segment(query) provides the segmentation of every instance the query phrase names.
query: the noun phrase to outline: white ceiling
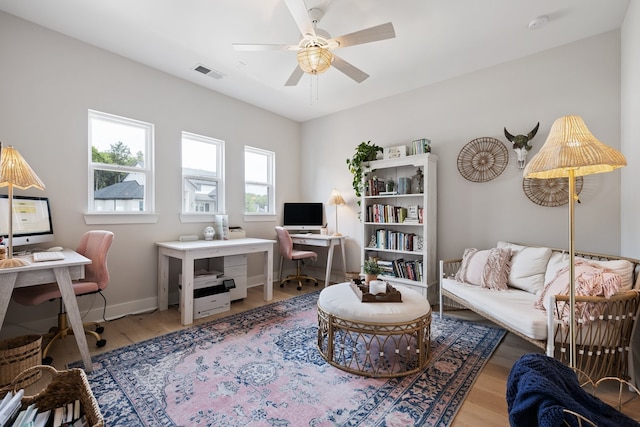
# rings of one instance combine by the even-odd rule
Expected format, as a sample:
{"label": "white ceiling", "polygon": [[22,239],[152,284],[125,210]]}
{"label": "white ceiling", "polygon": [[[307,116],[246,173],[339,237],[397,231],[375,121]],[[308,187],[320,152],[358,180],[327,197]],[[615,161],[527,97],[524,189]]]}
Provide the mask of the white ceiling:
{"label": "white ceiling", "polygon": [[[301,122],[528,55],[587,37],[620,28],[630,0],[304,0],[307,8],[318,7],[326,12],[318,26],[335,37],[388,22],[394,25],[397,38],[339,49],[336,53],[342,58],[369,74],[370,78],[359,84],[333,68],[316,78],[306,74],[295,88],[283,86],[296,66],[295,51],[240,52],[233,49],[232,43],[298,44],[301,35],[283,0],[0,0],[1,10],[200,85]],[[223,79],[215,79],[192,70],[198,63],[222,73]],[[550,18],[546,25],[534,30],[528,28],[529,22],[542,14]]]}

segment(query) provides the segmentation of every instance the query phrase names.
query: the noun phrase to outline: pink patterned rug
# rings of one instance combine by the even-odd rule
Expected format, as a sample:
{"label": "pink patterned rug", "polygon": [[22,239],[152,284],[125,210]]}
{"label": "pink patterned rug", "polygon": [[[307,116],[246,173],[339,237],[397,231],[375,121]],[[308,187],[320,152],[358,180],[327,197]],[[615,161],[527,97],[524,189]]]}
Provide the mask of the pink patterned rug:
{"label": "pink patterned rug", "polygon": [[292,426],[445,426],[450,424],[480,371],[505,334],[504,330],[446,317],[441,320],[435,315],[432,322],[432,359],[428,367],[419,374],[393,379],[373,379],[346,373],[326,363],[316,348],[317,320],[316,304],[318,291],[162,336],[93,357],[94,370],[88,375],[92,390],[98,401],[107,426]]}

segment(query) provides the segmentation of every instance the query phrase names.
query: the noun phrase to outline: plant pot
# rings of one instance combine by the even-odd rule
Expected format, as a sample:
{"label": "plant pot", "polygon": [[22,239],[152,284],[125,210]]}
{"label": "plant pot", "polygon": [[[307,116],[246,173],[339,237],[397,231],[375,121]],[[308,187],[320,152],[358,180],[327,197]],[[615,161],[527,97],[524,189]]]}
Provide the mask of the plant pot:
{"label": "plant pot", "polygon": [[375,280],[377,280],[377,275],[375,274],[365,274],[365,284],[367,284],[368,285],[370,281]]}

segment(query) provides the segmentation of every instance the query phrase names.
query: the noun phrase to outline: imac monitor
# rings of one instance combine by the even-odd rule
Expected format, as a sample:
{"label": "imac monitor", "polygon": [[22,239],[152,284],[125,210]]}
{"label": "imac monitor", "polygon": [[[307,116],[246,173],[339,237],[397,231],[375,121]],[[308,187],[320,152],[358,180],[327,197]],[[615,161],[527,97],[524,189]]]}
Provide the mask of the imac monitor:
{"label": "imac monitor", "polygon": [[323,219],[323,203],[317,203],[311,202],[309,203],[284,203],[283,218],[283,227],[288,230],[318,230],[322,229],[324,225]]}
{"label": "imac monitor", "polygon": [[[37,197],[13,196],[13,246],[30,245],[53,241],[54,237],[49,203],[49,199],[44,197]],[[8,217],[9,207],[8,195],[0,195],[0,234],[4,239],[4,243],[8,245],[9,225]]]}

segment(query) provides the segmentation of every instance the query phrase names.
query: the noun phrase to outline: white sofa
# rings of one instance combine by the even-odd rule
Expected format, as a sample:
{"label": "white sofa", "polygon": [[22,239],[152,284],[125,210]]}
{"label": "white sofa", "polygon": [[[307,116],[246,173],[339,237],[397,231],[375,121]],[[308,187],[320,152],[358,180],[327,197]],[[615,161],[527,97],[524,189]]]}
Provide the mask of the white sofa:
{"label": "white sofa", "polygon": [[[565,277],[568,284],[568,253],[560,249],[521,245],[499,241],[493,252],[486,250],[475,255],[470,252],[463,265],[463,259],[440,260],[440,281],[439,285],[440,317],[446,305],[460,306],[470,309],[539,347],[549,355],[565,362],[568,357],[569,330],[567,326],[567,311],[562,315],[569,298],[565,295],[543,295],[545,286],[551,282],[560,283],[561,277],[554,281],[557,275]],[[580,252],[575,251],[576,263],[585,260],[590,264],[620,275],[620,289],[608,299],[602,296],[576,296],[577,341],[577,364],[594,380],[610,375],[628,379],[634,370],[628,366],[632,332],[640,303],[640,260],[614,256]],[[488,266],[487,254],[506,253],[511,253],[504,274],[508,274],[505,290],[489,289],[492,283],[489,279],[500,279],[501,264],[505,264],[504,259],[494,258],[491,268],[485,267],[483,276],[478,279],[479,266]],[[544,300],[546,308],[555,306],[556,310],[545,310],[534,306]],[[496,277],[487,279],[487,273]],[[552,294],[552,288],[546,294]]]}

